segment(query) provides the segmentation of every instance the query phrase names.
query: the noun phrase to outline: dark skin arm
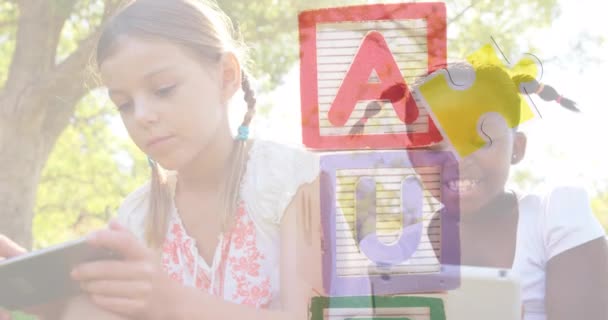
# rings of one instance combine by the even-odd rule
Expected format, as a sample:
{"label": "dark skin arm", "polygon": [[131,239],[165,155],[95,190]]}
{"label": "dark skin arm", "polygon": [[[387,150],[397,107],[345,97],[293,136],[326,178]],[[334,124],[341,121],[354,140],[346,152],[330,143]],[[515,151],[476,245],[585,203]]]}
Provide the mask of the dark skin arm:
{"label": "dark skin arm", "polygon": [[547,264],[546,299],[547,320],[585,319],[587,320],[608,319],[608,245],[606,239],[602,237],[568,250],[550,259]]}

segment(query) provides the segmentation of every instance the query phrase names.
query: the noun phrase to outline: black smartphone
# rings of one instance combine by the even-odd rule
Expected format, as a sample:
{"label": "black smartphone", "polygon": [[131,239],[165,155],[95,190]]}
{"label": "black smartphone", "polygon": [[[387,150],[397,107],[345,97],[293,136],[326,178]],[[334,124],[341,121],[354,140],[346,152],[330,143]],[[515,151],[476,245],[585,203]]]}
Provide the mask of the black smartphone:
{"label": "black smartphone", "polygon": [[73,268],[82,263],[100,260],[109,260],[120,259],[119,255],[109,250],[89,245],[84,238],[76,240],[39,250],[15,257],[0,261],[0,307],[10,310],[21,309],[48,303],[73,296],[81,292],[79,283],[71,279],[70,274]]}

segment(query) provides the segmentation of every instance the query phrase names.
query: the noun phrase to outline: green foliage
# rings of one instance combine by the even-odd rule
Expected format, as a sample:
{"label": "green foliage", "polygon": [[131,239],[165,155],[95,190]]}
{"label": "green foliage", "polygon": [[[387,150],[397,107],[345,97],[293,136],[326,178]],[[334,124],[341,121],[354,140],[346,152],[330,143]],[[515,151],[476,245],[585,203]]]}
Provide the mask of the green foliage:
{"label": "green foliage", "polygon": [[[81,100],[72,119],[56,144],[43,172],[38,191],[33,228],[35,248],[44,247],[80,236],[94,229],[102,227],[115,212],[124,197],[144,182],[149,174],[145,157],[129,139],[112,132],[111,125],[117,122],[118,115],[99,92],[94,92]],[[260,66],[254,71],[259,75],[273,75],[263,78],[267,90],[273,88],[284,74],[297,60],[297,14],[298,7],[287,1],[234,2],[224,1],[219,4],[236,18],[246,41],[252,45],[252,54],[255,65]],[[73,13],[64,26],[57,52],[57,62],[65,59],[100,22],[103,12],[103,1],[78,1]]]}
{"label": "green foliage", "polygon": [[58,141],[45,167],[39,187],[34,220],[35,247],[43,247],[79,236],[93,229],[101,227],[115,214],[117,208],[124,197],[147,179],[148,175],[146,158],[132,143],[128,138],[119,136],[111,129],[111,121],[117,117],[116,112],[110,104],[101,104],[100,92],[94,92],[81,100],[71,122]]}
{"label": "green foliage", "polygon": [[593,198],[591,203],[593,211],[600,222],[604,227],[604,228],[608,233],[608,190]]}
{"label": "green foliage", "polygon": [[297,39],[297,13],[305,8],[310,8],[328,4],[336,1],[325,0],[297,1],[267,0],[249,1],[218,0],[219,6],[230,16],[249,48],[253,66],[252,71],[255,77],[259,79],[265,91],[270,90],[280,83],[282,77],[293,65],[297,61],[299,50]]}
{"label": "green foliage", "polygon": [[11,313],[11,319],[16,320],[35,320],[38,318],[36,317],[22,312],[18,312],[16,311]]}
{"label": "green foliage", "polygon": [[[34,223],[35,247],[43,247],[72,238],[104,225],[115,212],[121,200],[149,177],[148,168],[145,157],[132,143],[111,129],[118,115],[97,91],[81,100],[71,121],[56,144],[44,170],[38,193]],[[303,9],[368,3],[364,0],[319,0],[303,1],[269,0],[247,1],[218,0],[219,4],[234,20],[251,50],[253,71],[264,91],[269,91],[275,87],[290,68],[297,62],[299,51],[297,27],[297,13]],[[451,57],[462,57],[489,42],[492,35],[508,56],[522,51],[524,47],[534,48],[531,44],[521,43],[522,35],[547,26],[560,13],[556,0],[531,0],[524,3],[512,0],[457,0],[447,3],[449,21],[449,52]],[[105,0],[80,0],[76,5],[62,32],[56,60],[61,61],[77,48],[80,42],[101,22]],[[5,82],[13,50],[16,27],[14,22],[18,14],[16,6],[11,2],[0,2],[0,86]],[[523,172],[514,177],[523,187],[537,183],[537,178]],[[608,196],[604,194],[593,201],[596,212],[606,212],[608,208]],[[608,216],[600,215],[605,226],[608,226]],[[264,110],[268,110],[273,106],[265,106]]]}
{"label": "green foliage", "polygon": [[84,40],[86,37],[94,31],[96,27],[100,25],[104,10],[104,1],[96,0],[82,0],[77,2],[70,16],[66,21],[63,28],[60,42],[57,49],[57,62],[61,62],[65,58],[78,47],[80,41]]}
{"label": "green foliage", "polygon": [[527,35],[542,28],[550,26],[552,21],[559,15],[559,8],[557,0],[533,0],[524,2],[511,0],[456,0],[447,2],[448,18],[449,55],[455,57],[465,57],[484,44],[489,43],[493,37],[508,58],[512,58],[527,51],[534,52],[534,45],[521,39],[527,39]]}
{"label": "green foliage", "polygon": [[[271,90],[279,83],[286,72],[298,60],[299,48],[297,30],[297,13],[306,9],[364,4],[371,2],[396,2],[390,1],[341,0],[288,1],[271,0],[246,1],[218,0],[219,4],[235,22],[251,50],[254,74],[261,82],[265,91]],[[446,2],[448,13],[449,32],[448,47],[450,57],[464,57],[495,38],[508,57],[519,54],[524,50],[535,51],[532,43],[521,43],[522,36],[548,26],[559,15],[559,7],[556,0],[532,0],[525,3],[513,0],[502,0],[498,1],[488,0],[455,0]]]}
{"label": "green foliage", "polygon": [[510,182],[512,182],[519,190],[523,191],[527,191],[532,190],[543,182],[543,179],[539,177],[529,170],[516,168],[513,172],[510,178]]}

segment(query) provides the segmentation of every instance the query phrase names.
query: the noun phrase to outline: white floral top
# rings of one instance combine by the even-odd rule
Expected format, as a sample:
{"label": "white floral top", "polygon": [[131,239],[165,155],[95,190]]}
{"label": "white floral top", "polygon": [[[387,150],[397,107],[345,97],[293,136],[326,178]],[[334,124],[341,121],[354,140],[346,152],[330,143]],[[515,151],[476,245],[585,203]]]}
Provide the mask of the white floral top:
{"label": "white floral top", "polygon": [[[266,141],[253,141],[250,151],[246,170],[241,187],[240,199],[234,227],[221,235],[212,262],[209,266],[198,253],[195,240],[186,231],[173,204],[168,231],[163,247],[161,259],[163,269],[174,279],[187,286],[195,287],[235,303],[251,305],[259,308],[280,309],[279,292],[280,266],[280,223],[282,215],[301,185],[314,181],[319,171],[317,157],[313,154],[297,148]],[[143,241],[145,217],[148,211],[149,191],[149,182],[127,197],[119,210],[119,220]],[[174,195],[176,174],[170,174],[168,182]]]}

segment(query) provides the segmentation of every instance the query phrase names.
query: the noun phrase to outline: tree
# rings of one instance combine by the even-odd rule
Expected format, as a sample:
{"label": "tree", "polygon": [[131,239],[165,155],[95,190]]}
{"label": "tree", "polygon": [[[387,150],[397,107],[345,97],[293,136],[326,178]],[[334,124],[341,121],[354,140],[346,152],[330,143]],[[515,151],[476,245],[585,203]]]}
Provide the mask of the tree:
{"label": "tree", "polygon": [[[90,76],[88,67],[99,32],[99,27],[119,6],[119,0],[41,0],[31,1],[3,0],[0,4],[0,40],[1,65],[0,73],[1,87],[0,94],[0,165],[3,169],[0,175],[0,199],[3,209],[0,213],[0,231],[26,246],[31,246],[31,228],[36,191],[44,165],[58,138],[68,125],[77,104],[89,90],[97,86]],[[259,6],[254,12],[262,16],[272,16],[265,12],[278,9],[271,5],[273,1],[258,1]],[[264,34],[264,41],[278,40],[285,32],[279,29],[273,34]],[[255,21],[256,16],[247,16]],[[293,12],[286,12],[293,16]]]}
{"label": "tree", "polygon": [[[86,15],[91,8],[74,0],[59,0],[55,1],[6,1],[2,4],[3,10],[0,20],[5,27],[1,30],[2,38],[15,40],[3,42],[3,52],[8,52],[14,46],[11,63],[3,62],[9,68],[5,75],[5,81],[0,93],[0,165],[3,169],[0,175],[0,202],[2,206],[0,231],[27,246],[31,245],[30,234],[33,215],[32,209],[42,168],[58,137],[67,125],[76,104],[87,92],[92,85],[85,71],[98,35],[97,31],[88,33],[73,52],[61,60],[60,48],[61,32],[74,11]],[[116,2],[107,1],[107,6],[99,16],[107,16],[115,9]]]}
{"label": "tree", "polygon": [[34,247],[40,248],[59,242],[66,241],[101,227],[113,216],[124,196],[143,183],[149,173],[146,157],[126,137],[118,135],[115,131],[117,112],[109,103],[102,103],[108,100],[98,97],[103,93],[94,91],[78,103],[75,115],[71,118],[70,123],[59,139],[45,167],[39,184],[33,225]]}
{"label": "tree", "polygon": [[[30,246],[33,210],[42,171],[54,147],[70,150],[68,141],[84,137],[91,139],[79,119],[86,116],[86,104],[94,102],[82,98],[97,85],[91,78],[87,68],[99,33],[99,27],[118,7],[119,0],[0,0],[0,138],[0,205],[0,231],[26,246]],[[252,44],[254,62],[260,67],[254,70],[257,75],[266,78],[266,89],[271,88],[297,59],[298,53],[296,12],[301,9],[325,5],[340,5],[356,1],[315,0],[306,2],[269,0],[251,1],[238,1],[222,0],[219,4],[237,20],[247,42]],[[524,16],[519,10],[519,2],[509,1],[499,4],[489,1],[472,1],[469,6],[459,6],[451,26],[460,28],[461,33],[473,38],[477,29],[489,30],[499,18],[506,21],[512,31],[546,26],[555,15],[555,0],[536,0],[526,5],[545,9],[538,12],[543,18]],[[74,176],[84,179],[94,179],[81,174],[90,173],[97,179],[108,179],[102,183],[117,184],[115,176],[80,171],[73,165],[99,161],[107,163],[110,158],[98,157],[95,152],[77,150],[64,152],[83,152],[84,158],[75,157],[66,163],[75,164],[68,167],[50,162],[43,182],[49,184],[39,192],[42,197],[51,197],[52,188],[63,188],[64,184],[74,183]],[[103,205],[85,205],[83,201],[91,201],[83,193],[76,217],[98,215],[105,210]],[[38,206],[38,212],[48,214],[44,221],[52,221],[52,210],[44,200]],[[488,42],[486,38],[462,42],[474,49],[481,43]],[[66,200],[73,196],[68,187],[62,197],[55,202],[74,203]],[[82,100],[84,111],[74,116],[76,105]],[[66,142],[57,144],[58,137],[64,132]],[[66,173],[72,173],[71,179],[57,180]],[[127,191],[118,188],[113,198]],[[145,162],[135,160],[136,166],[145,166]],[[114,199],[107,199],[109,208],[113,206]],[[58,212],[72,208],[54,208]],[[500,44],[508,48],[509,42],[505,41]],[[102,167],[91,164],[91,168]]]}

